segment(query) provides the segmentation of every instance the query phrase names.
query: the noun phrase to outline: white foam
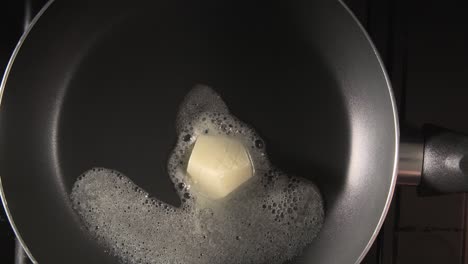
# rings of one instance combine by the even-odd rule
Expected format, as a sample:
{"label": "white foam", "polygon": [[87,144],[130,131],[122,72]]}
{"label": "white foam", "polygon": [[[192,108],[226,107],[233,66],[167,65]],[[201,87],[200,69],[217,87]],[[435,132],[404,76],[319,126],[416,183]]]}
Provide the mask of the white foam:
{"label": "white foam", "polygon": [[[271,165],[265,152],[266,147],[263,141],[254,130],[229,113],[225,103],[210,87],[197,86],[187,96],[181,106],[177,120],[178,141],[169,159],[168,172],[182,201],[181,207],[177,208],[148,197],[148,193],[138,187],[127,177],[115,171],[102,168],[95,168],[86,172],[76,181],[71,194],[71,200],[74,208],[91,234],[113,254],[117,256],[125,263],[179,263],[183,264],[198,263],[203,264],[232,263],[281,263],[301,253],[305,246],[310,243],[320,230],[324,217],[323,203],[319,191],[313,183],[304,179],[288,175]],[[216,201],[207,200],[190,188],[190,181],[184,174],[190,150],[198,135],[203,133],[228,135],[238,138],[249,148],[255,170],[254,177],[224,199]]]}

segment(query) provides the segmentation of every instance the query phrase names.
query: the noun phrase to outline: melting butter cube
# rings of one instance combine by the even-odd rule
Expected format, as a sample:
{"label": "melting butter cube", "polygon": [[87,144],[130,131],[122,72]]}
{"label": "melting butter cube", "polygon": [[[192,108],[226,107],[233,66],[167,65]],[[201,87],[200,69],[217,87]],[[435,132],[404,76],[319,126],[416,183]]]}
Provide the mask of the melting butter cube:
{"label": "melting butter cube", "polygon": [[236,139],[225,136],[220,136],[202,135],[197,138],[188,163],[187,172],[192,181],[193,187],[204,195],[210,198],[215,199],[223,198],[236,189],[253,176],[253,168],[248,152],[242,143]]}

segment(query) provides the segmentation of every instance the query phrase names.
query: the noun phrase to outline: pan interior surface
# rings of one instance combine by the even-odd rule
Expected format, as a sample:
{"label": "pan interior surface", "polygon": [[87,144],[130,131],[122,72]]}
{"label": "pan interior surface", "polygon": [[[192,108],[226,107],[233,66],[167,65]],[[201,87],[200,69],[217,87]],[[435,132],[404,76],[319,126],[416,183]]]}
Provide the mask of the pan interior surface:
{"label": "pan interior surface", "polygon": [[80,174],[93,167],[106,167],[122,172],[157,199],[177,206],[181,203],[166,172],[167,160],[176,140],[175,121],[179,105],[189,90],[197,84],[212,86],[223,98],[234,115],[254,127],[265,141],[271,162],[285,171],[317,182],[325,200],[326,219],[322,231],[311,245],[291,263],[354,263],[361,257],[381,220],[393,189],[398,135],[394,105],[385,74],[372,46],[353,18],[340,2],[328,1],[202,1],[137,1],[130,3],[123,1],[57,1],[52,4],[30,32],[12,66],[5,86],[0,113],[0,173],[5,202],[19,234],[34,257],[40,263],[116,263],[83,229],[79,219],[70,206],[69,195],[72,185]]}

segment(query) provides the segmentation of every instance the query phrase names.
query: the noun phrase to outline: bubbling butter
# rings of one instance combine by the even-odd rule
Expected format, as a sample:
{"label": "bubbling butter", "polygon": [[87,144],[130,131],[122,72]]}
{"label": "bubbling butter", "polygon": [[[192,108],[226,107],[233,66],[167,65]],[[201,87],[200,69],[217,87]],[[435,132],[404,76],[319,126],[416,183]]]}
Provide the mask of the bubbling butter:
{"label": "bubbling butter", "polygon": [[[231,114],[220,96],[209,87],[197,86],[186,97],[179,110],[177,125],[178,140],[168,162],[168,173],[182,202],[181,206],[177,208],[159,201],[156,194],[152,197],[120,172],[104,168],[94,168],[83,173],[74,184],[70,197],[74,209],[91,235],[108,251],[123,263],[149,263],[214,264],[229,263],[240,264],[259,263],[280,264],[301,254],[303,250],[317,235],[324,220],[323,200],[317,187],[306,179],[287,174],[277,168],[267,159],[265,142],[254,130]],[[211,141],[208,145],[202,144],[202,150],[209,145],[226,146],[225,138],[237,145],[231,148],[248,152],[249,164],[244,154],[240,154],[239,163],[229,161],[223,166],[244,172],[244,176],[222,192],[214,190],[218,199],[212,199],[206,190],[196,185],[201,181],[193,172],[201,169],[189,165],[200,139]],[[225,176],[231,172],[223,167],[222,172]],[[200,155],[200,160],[209,159]],[[251,172],[250,178],[247,171]]]}

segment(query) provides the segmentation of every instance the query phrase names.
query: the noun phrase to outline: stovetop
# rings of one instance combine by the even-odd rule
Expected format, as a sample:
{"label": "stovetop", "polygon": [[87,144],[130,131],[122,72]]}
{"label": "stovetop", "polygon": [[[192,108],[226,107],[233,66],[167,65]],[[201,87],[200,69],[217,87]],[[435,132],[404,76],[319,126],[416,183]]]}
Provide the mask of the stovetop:
{"label": "stovetop", "polygon": [[[468,74],[468,34],[466,10],[454,0],[438,1],[377,0],[344,0],[370,34],[384,62],[391,80],[399,108],[400,121],[402,125],[420,126],[425,123],[430,123],[467,133],[468,127],[465,116],[468,112],[468,89],[465,88]],[[404,264],[423,263],[468,264],[468,246],[465,242],[468,235],[466,227],[468,223],[466,212],[467,198],[465,194],[456,194],[422,198],[417,196],[415,187],[397,187],[392,205],[383,227],[376,241],[363,262],[367,264]],[[27,23],[46,1],[42,0],[8,0],[0,5],[0,73],[4,70],[10,55]],[[24,254],[19,247],[15,246],[15,237],[1,208],[0,210],[0,263],[27,263]]]}

